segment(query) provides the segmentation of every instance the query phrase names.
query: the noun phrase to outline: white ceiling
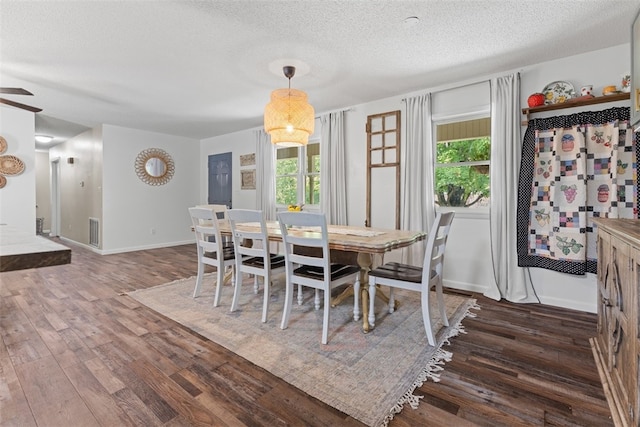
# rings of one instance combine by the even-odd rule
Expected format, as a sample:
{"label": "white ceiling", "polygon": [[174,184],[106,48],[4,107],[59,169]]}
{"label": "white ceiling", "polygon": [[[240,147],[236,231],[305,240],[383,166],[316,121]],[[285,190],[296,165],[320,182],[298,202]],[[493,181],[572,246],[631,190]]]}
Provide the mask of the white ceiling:
{"label": "white ceiling", "polygon": [[[519,68],[541,62],[630,42],[630,23],[640,7],[639,0],[431,0],[416,1],[322,0],[99,1],[0,1],[0,86],[26,88],[36,96],[1,95],[8,99],[43,108],[36,116],[36,132],[55,135],[57,143],[86,129],[103,123],[201,139],[262,125],[263,110],[272,89],[288,86],[280,68],[284,65],[298,65],[298,72],[292,80],[292,87],[306,91],[317,113]],[[403,23],[405,17],[418,16],[419,22],[412,27]]]}

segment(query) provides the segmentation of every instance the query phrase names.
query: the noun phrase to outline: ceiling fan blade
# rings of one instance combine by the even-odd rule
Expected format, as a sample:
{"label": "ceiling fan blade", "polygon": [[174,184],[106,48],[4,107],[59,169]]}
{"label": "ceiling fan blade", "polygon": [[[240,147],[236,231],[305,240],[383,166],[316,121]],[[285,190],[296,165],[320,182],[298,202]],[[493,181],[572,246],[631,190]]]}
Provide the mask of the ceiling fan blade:
{"label": "ceiling fan blade", "polygon": [[8,94],[23,95],[33,95],[32,93],[22,88],[14,88],[0,87],[0,93]]}
{"label": "ceiling fan blade", "polygon": [[2,98],[0,98],[0,103],[12,106],[18,108],[30,111],[36,113],[40,112],[43,110],[42,109],[19,103]]}

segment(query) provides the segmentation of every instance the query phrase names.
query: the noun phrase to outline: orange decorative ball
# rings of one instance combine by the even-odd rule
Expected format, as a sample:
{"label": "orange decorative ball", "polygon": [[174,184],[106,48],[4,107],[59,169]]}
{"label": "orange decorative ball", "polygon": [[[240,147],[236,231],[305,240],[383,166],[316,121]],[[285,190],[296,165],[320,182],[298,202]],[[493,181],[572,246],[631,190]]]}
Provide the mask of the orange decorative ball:
{"label": "orange decorative ball", "polygon": [[544,94],[540,93],[535,93],[529,96],[527,101],[529,107],[535,107],[544,105],[545,101],[545,97]]}

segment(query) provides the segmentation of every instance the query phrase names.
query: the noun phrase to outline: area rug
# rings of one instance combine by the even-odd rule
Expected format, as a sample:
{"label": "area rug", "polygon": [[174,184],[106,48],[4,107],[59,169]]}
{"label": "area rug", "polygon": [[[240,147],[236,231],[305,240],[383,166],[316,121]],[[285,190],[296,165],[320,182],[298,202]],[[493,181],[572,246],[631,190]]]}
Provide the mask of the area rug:
{"label": "area rug", "polygon": [[369,426],[384,426],[407,404],[416,408],[421,398],[413,394],[415,389],[428,379],[438,381],[445,362],[451,360],[452,354],[440,347],[465,330],[460,323],[464,317],[475,315],[470,310],[479,308],[475,300],[455,295],[444,295],[450,326],[444,328],[435,314],[438,310],[432,309],[437,332],[437,348],[428,345],[422,321],[419,296],[413,293],[396,291],[399,308],[390,315],[382,300],[376,298],[376,328],[367,334],[362,333],[362,321],[354,322],[352,312],[354,298],[350,297],[331,310],[328,345],[321,345],[322,309],[314,311],[314,289],[305,289],[303,305],[294,302],[288,328],[280,330],[284,296],[284,276],[277,276],[273,283],[267,324],[260,321],[263,300],[262,289],[255,295],[252,278],[244,281],[239,311],[229,312],[233,289],[227,284],[222,291],[221,305],[215,309],[212,305],[215,279],[213,275],[207,275],[203,283],[203,290],[199,298],[191,298],[196,278],[184,279],[147,289],[133,291],[128,294],[141,303],[217,343],[275,375],[310,395],[336,408]]}

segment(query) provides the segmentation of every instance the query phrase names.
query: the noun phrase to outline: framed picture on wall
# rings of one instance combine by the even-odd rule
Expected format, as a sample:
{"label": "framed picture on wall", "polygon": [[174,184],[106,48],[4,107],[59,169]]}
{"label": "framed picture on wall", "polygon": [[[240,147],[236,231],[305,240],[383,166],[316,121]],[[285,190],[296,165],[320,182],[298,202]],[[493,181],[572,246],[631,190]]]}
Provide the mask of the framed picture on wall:
{"label": "framed picture on wall", "polygon": [[241,189],[243,190],[256,189],[255,178],[255,174],[256,170],[254,169],[250,169],[252,170],[241,170]]}
{"label": "framed picture on wall", "polygon": [[251,154],[240,155],[240,165],[241,167],[246,166],[255,165],[255,153],[251,153]]}
{"label": "framed picture on wall", "polygon": [[636,132],[640,127],[640,9],[633,20],[631,31],[631,124]]}

